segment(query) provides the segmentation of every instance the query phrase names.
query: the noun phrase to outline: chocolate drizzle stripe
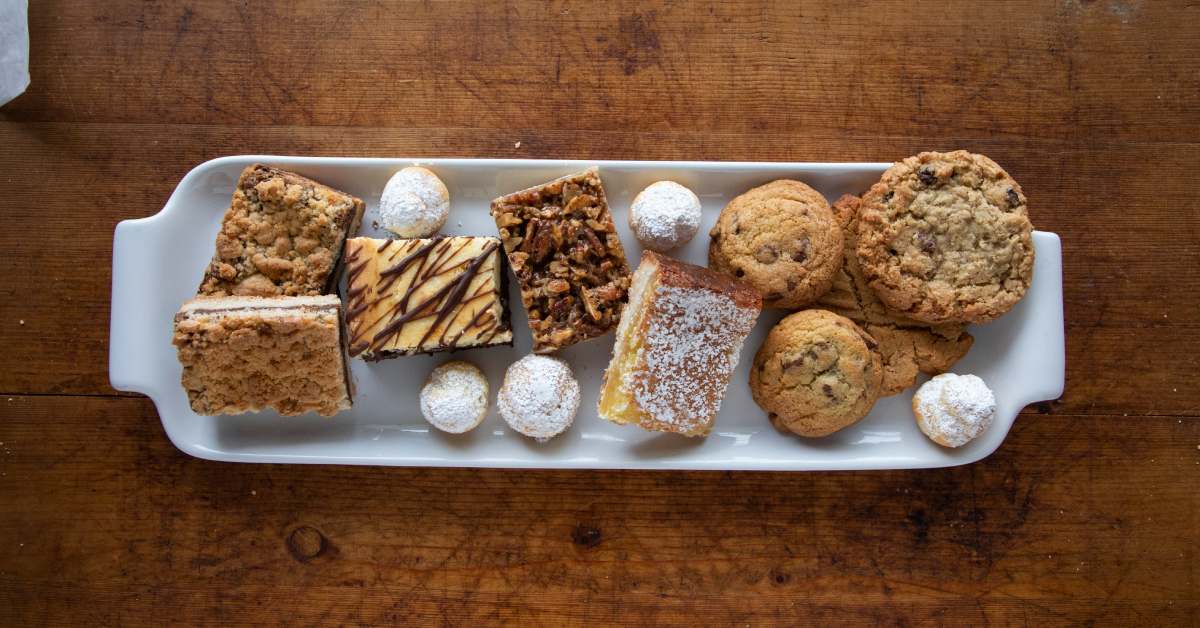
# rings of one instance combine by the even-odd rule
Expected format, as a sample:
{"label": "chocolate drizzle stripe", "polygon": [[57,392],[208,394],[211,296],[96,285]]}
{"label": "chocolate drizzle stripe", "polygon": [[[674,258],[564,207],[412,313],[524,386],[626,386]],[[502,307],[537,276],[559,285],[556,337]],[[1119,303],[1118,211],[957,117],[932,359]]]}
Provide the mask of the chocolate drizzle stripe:
{"label": "chocolate drizzle stripe", "polygon": [[483,298],[488,298],[488,303],[492,302],[493,292],[484,284],[472,294],[463,299],[461,306],[455,314],[443,328],[438,338],[438,342],[446,346],[454,347],[466,332],[471,330],[479,321],[482,316],[489,313],[491,308],[485,305],[471,313],[471,319],[464,325],[456,336],[450,341],[446,341],[446,333],[450,331],[454,320],[458,320],[460,315],[473,303]]}
{"label": "chocolate drizzle stripe", "polygon": [[[362,301],[355,303],[347,309],[346,316],[348,320],[355,318],[368,308],[370,305],[363,300]],[[352,339],[357,339],[358,333],[352,334]]]}
{"label": "chocolate drizzle stripe", "polygon": [[380,272],[380,277],[401,273],[413,262],[429,254],[444,238],[444,236],[438,236],[428,243],[418,247],[413,252],[409,253],[396,264]]}
{"label": "chocolate drizzle stripe", "polygon": [[459,307],[475,275],[491,253],[496,250],[497,246],[493,243],[485,247],[483,252],[473,260],[471,264],[454,284],[454,288],[448,295],[435,321],[418,342],[417,346],[423,345],[430,335],[452,310]]}
{"label": "chocolate drizzle stripe", "polygon": [[[436,328],[452,313],[462,307],[463,299],[471,283],[486,261],[496,253],[498,246],[496,242],[490,242],[479,255],[474,258],[464,271],[454,280],[450,282],[419,304],[407,311],[402,309],[392,308],[392,319],[381,331],[374,335],[371,342],[371,347],[381,347],[401,332],[405,325],[418,317],[430,307],[436,308],[435,320],[417,343],[417,347],[423,346]],[[414,281],[399,305],[405,305],[420,282]]]}
{"label": "chocolate drizzle stripe", "polygon": [[347,308],[345,316],[350,333],[348,352],[352,357],[362,352],[366,347],[358,341],[362,333],[361,327],[357,324],[357,317],[368,308],[364,293],[367,287],[366,282],[360,282],[361,276],[369,262],[370,258],[360,258],[363,248],[360,242],[353,240],[347,242],[346,258],[347,272]]}
{"label": "chocolate drizzle stripe", "polygon": [[[471,313],[471,321],[454,338],[450,345],[444,342],[451,321],[457,320],[470,304],[481,298],[494,297],[496,287],[485,283],[468,296],[467,292],[475,278],[485,272],[495,272],[495,265],[487,265],[488,258],[495,255],[498,263],[498,243],[494,241],[488,243],[480,254],[455,262],[464,248],[470,245],[470,239],[441,236],[429,242],[410,241],[415,247],[404,246],[410,242],[388,240],[376,248],[374,257],[363,258],[364,246],[350,246],[347,251],[347,268],[349,288],[347,292],[347,320],[351,333],[349,351],[354,357],[366,351],[377,352],[402,331],[406,324],[432,317],[436,317],[416,346],[423,346],[443,323],[439,339],[445,347],[455,347],[467,331],[477,326],[492,325],[489,340],[502,330],[490,308],[484,307]],[[406,275],[409,279],[404,294],[374,320],[367,323],[362,315],[390,299],[382,292]],[[422,286],[434,278],[459,270],[458,276],[410,310],[407,304]],[[403,259],[377,274],[375,289],[361,278],[370,264],[380,265],[390,241],[401,244],[389,257],[388,262],[405,253]],[[386,319],[388,324],[368,340],[362,338]]]}
{"label": "chocolate drizzle stripe", "polygon": [[449,268],[441,268],[447,261],[452,260],[457,256],[459,252],[469,244],[469,240],[464,240],[451,252],[450,245],[449,241],[443,255],[438,256],[429,266],[425,279],[451,271],[463,265],[467,261],[465,260]]}
{"label": "chocolate drizzle stripe", "polygon": [[[458,342],[466,332],[474,328],[483,319],[485,315],[488,317],[488,322],[495,322],[495,316],[492,315],[491,308],[486,307],[482,307],[475,313],[471,319],[459,332],[454,338],[445,344],[452,347],[457,345]],[[494,329],[496,325],[493,325],[493,331],[489,338],[494,337],[495,333]],[[491,296],[489,295],[478,295],[471,300],[473,300],[481,296]],[[444,342],[445,329],[442,338]],[[481,332],[480,337],[483,337]]]}
{"label": "chocolate drizzle stripe", "polygon": [[424,245],[418,247],[412,252],[408,254],[393,266],[380,272],[380,277],[402,272],[413,262],[427,255],[444,240],[445,236],[437,236]]}
{"label": "chocolate drizzle stripe", "polygon": [[[457,346],[457,342],[473,324],[474,320],[450,342],[446,342],[445,335],[451,325],[444,320],[434,320],[426,332],[428,336],[440,325],[444,326],[437,342],[443,346],[451,348]],[[409,316],[404,325],[415,323],[429,318],[438,316],[439,309],[426,307],[436,296],[429,301],[423,302],[421,309],[411,311]],[[468,304],[482,298],[489,298],[493,296],[491,290],[484,290],[462,301],[461,306],[454,311],[453,316],[448,317],[449,321],[457,320],[458,316],[465,310]],[[490,308],[482,307],[473,316],[479,319],[481,314],[490,314]],[[380,350],[386,342],[374,347]],[[424,339],[415,346],[419,347],[424,344]],[[495,319],[492,315],[489,319]]]}

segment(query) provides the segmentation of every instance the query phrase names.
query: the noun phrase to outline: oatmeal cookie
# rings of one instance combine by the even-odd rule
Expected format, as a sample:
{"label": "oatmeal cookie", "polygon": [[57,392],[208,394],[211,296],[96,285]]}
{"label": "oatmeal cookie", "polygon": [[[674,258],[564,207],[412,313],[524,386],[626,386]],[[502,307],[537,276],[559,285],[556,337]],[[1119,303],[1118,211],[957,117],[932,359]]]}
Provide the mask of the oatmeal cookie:
{"label": "oatmeal cookie", "polygon": [[751,395],[777,428],[808,437],[826,436],[853,424],[867,415],[878,397],[881,383],[881,367],[874,340],[849,319],[825,310],[807,310],[790,314],[773,328],[755,356],[750,375]]}
{"label": "oatmeal cookie", "polygon": [[777,180],[750,190],[732,200],[722,211],[710,233],[709,266],[714,270],[740,278],[754,286],[763,296],[765,306],[782,309],[796,309],[811,303],[830,288],[835,274],[842,264],[843,235],[825,198],[806,184],[791,180]]}
{"label": "oatmeal cookie", "polygon": [[878,344],[883,374],[881,396],[895,395],[915,384],[918,372],[934,375],[944,372],[965,355],[973,343],[973,338],[962,325],[952,324],[931,326],[888,308],[876,297],[863,276],[855,251],[860,198],[850,195],[845,195],[833,203],[833,211],[845,235],[845,253],[842,267],[836,275],[831,289],[818,300],[818,305],[850,319],[862,327]]}
{"label": "oatmeal cookie", "polygon": [[1034,252],[1025,196],[1020,187],[1001,167],[987,157],[961,150],[947,153],[926,152],[894,164],[863,197],[857,244],[857,258],[872,290],[885,305],[915,319],[932,324],[989,322],[1005,313],[1023,297],[1032,279]]}

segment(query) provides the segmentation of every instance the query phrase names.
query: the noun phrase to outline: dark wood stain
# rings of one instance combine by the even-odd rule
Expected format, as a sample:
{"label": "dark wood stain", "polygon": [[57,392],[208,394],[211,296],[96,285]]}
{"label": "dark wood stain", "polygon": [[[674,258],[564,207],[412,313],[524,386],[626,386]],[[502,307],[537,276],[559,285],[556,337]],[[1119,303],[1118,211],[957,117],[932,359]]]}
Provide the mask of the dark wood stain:
{"label": "dark wood stain", "polygon": [[[1194,625],[1200,614],[1195,578],[1200,438],[1200,252],[1200,191],[1193,174],[1200,157],[1200,66],[1195,7],[1185,2],[981,2],[970,11],[913,10],[909,3],[774,2],[676,3],[425,2],[396,6],[342,2],[30,2],[31,87],[0,111],[0,181],[6,221],[0,240],[7,265],[0,278],[0,611],[7,625],[295,624],[300,625],[909,625]],[[209,158],[234,154],[889,162],[925,149],[960,147],[990,154],[1019,181],[1035,225],[1063,237],[1068,375],[1064,398],[1027,408],[997,453],[975,465],[937,470],[794,474],[426,469],[221,464],[190,458],[169,444],[150,401],[111,389],[107,369],[112,232],[117,221],[154,215],[186,172]]]}

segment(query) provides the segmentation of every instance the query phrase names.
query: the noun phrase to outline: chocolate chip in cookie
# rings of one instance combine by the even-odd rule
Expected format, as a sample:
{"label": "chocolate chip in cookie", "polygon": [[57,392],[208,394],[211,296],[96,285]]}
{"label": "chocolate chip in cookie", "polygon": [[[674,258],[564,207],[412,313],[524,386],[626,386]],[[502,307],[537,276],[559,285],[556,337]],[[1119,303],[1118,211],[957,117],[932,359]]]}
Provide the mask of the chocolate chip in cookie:
{"label": "chocolate chip in cookie", "polygon": [[859,265],[872,291],[889,308],[924,323],[936,325],[988,322],[1004,314],[1023,297],[1032,280],[1034,256],[1030,223],[1020,186],[992,159],[964,151],[946,153],[926,152],[894,164],[862,198],[856,250]]}
{"label": "chocolate chip in cookie", "polygon": [[750,377],[751,395],[776,426],[802,436],[817,437],[828,435],[851,425],[865,417],[879,396],[881,381],[880,357],[868,344],[870,336],[848,319],[824,310],[806,310],[790,314],[773,328],[756,354]]}
{"label": "chocolate chip in cookie", "polygon": [[914,384],[919,373],[934,375],[947,371],[968,352],[974,339],[961,325],[929,325],[888,308],[878,299],[862,274],[855,251],[857,247],[857,230],[861,199],[852,195],[845,195],[833,203],[832,208],[845,234],[845,253],[842,268],[835,277],[833,287],[817,301],[819,306],[846,317],[862,327],[869,334],[868,347],[880,354],[882,372],[881,397],[900,393]]}
{"label": "chocolate chip in cookie", "polygon": [[843,235],[824,197],[800,181],[778,180],[748,191],[732,200],[722,212],[710,233],[709,266],[715,270],[746,280],[762,294],[767,306],[782,309],[796,309],[812,302],[829,288],[834,274],[841,265]]}

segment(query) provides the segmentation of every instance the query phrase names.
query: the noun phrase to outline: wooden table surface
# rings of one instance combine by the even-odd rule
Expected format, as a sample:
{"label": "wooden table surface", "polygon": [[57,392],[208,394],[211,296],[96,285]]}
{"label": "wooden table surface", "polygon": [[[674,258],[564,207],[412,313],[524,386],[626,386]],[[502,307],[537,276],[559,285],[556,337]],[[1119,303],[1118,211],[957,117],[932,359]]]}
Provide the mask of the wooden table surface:
{"label": "wooden table surface", "polygon": [[[0,279],[0,613],[8,625],[258,623],[320,624],[557,625],[630,623],[732,625],[855,623],[1195,625],[1199,620],[1200,326],[1200,4],[1136,0],[914,3],[446,2],[31,2],[31,88],[0,111],[0,191],[7,226],[0,231],[5,269]],[[729,473],[454,470],[220,464],[189,458],[170,445],[148,399],[113,391],[107,377],[111,241],[117,221],[155,214],[184,173],[206,159],[231,154],[889,162],[928,148],[984,151],[1008,169],[1028,193],[1033,223],[1063,239],[1068,367],[1065,396],[1024,410],[1000,451],[976,465],[941,470],[849,473]]]}

